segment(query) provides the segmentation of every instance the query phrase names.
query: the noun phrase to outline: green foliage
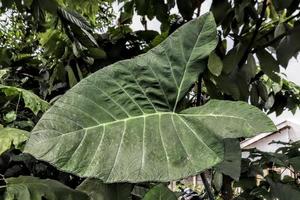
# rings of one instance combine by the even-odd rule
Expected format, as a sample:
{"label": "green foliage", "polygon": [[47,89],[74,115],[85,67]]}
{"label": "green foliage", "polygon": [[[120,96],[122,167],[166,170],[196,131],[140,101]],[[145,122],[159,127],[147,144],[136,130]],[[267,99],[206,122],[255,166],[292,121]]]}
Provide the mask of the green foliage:
{"label": "green foliage", "polygon": [[35,115],[37,115],[39,111],[44,112],[48,109],[48,105],[49,106],[47,102],[39,98],[38,96],[31,92],[30,91],[19,88],[8,86],[0,85],[0,91],[6,95],[7,96],[19,96],[24,100],[25,106],[26,107],[30,109]]}
{"label": "green foliage", "polygon": [[[262,152],[258,150],[254,149],[247,150],[249,153],[249,157],[242,160],[242,168],[240,180],[234,182],[234,186],[242,188],[242,192],[237,195],[236,199],[273,199],[277,198],[281,200],[282,199],[286,199],[295,200],[299,198],[300,191],[298,183],[299,179],[297,175],[299,172],[297,166],[300,160],[299,157],[299,142],[291,143],[273,142],[280,145],[283,147],[278,148],[275,153]],[[290,175],[281,175],[282,170],[289,172]],[[256,180],[258,177],[259,181]],[[280,169],[281,171],[277,171]]]}
{"label": "green foliage", "polygon": [[[72,0],[32,0],[18,1],[2,0],[0,12],[0,77],[1,91],[0,95],[1,125],[31,131],[47,107],[46,102],[55,102],[63,94],[77,84],[85,77],[99,69],[121,60],[130,59],[148,51],[162,42],[182,25],[196,17],[203,1],[199,0],[176,1],[136,0],[117,1],[95,0],[86,1]],[[218,44],[208,58],[203,59],[193,75],[183,86],[191,87],[191,90],[184,88],[184,92],[178,96],[177,112],[192,106],[198,105],[196,97],[201,95],[201,103],[213,99],[245,101],[268,113],[274,112],[279,116],[285,109],[295,113],[300,104],[300,87],[282,77],[281,67],[286,68],[289,61],[299,53],[299,0],[243,1],[223,1],[213,0],[210,8],[217,22],[218,34]],[[61,172],[54,171],[50,168],[21,154],[16,162],[9,150],[0,157],[0,173],[7,177],[32,174],[39,177],[56,179],[69,186],[71,179],[78,180],[71,184],[74,189],[81,182],[71,174],[60,177]],[[225,145],[224,165],[220,171],[237,179],[239,170],[238,148],[234,149],[238,145]],[[269,194],[271,181],[264,181],[262,185],[251,190],[251,197],[246,195],[246,199],[265,197],[271,199],[273,194]],[[298,184],[271,179],[275,184],[273,191],[282,191],[292,195]],[[140,16],[145,30],[132,31],[130,27],[134,13]],[[157,18],[161,23],[161,33],[148,29],[147,20]],[[119,18],[116,22],[111,3],[124,3]],[[299,170],[298,157],[291,157],[283,160]],[[198,80],[197,84],[205,86],[192,88],[199,72],[204,81]],[[218,178],[219,186],[228,184],[224,177],[219,174]],[[166,91],[169,99],[175,99],[173,91]],[[246,179],[248,189],[253,183],[253,179]],[[173,48],[180,51],[180,45],[174,43]],[[138,71],[137,77],[145,77],[142,72]],[[125,64],[120,72],[125,72],[128,67]],[[179,9],[177,14],[172,14],[175,7]],[[98,120],[94,108],[92,116]],[[11,91],[11,95],[6,95],[4,90]],[[191,35],[184,35],[184,39],[188,39]],[[157,102],[161,101],[161,96],[157,96]],[[19,154],[19,150],[12,149],[13,152]],[[225,194],[226,192],[222,186],[221,193]],[[174,60],[183,57],[175,55]],[[72,107],[72,113],[79,113]],[[245,180],[243,172],[240,181]],[[163,72],[162,76],[172,77]],[[161,63],[160,55],[156,60]],[[97,79],[97,84],[103,81]],[[7,138],[12,138],[13,132]],[[206,56],[211,52],[204,52]],[[234,140],[228,144],[235,144]],[[60,156],[57,162],[62,161]]]}
{"label": "green foliage", "polygon": [[216,171],[222,173],[231,177],[235,180],[238,180],[241,172],[241,154],[240,143],[238,140],[234,139],[226,139],[225,141],[224,150],[225,148],[224,159],[222,162],[215,166]]}
{"label": "green foliage", "polygon": [[[263,132],[275,130],[274,125],[264,114],[242,102],[211,101],[200,108],[192,108],[181,111],[179,105],[182,98],[187,94],[201,70],[206,67],[203,61],[215,47],[215,28],[212,14],[207,14],[181,27],[162,43],[147,53],[134,59],[119,62],[97,72],[83,80],[55,103],[50,111],[45,114],[32,132],[25,151],[42,160],[46,160],[63,170],[78,174],[84,177],[95,177],[101,179],[105,182],[125,182],[168,181],[182,178],[195,174],[216,164],[224,158],[223,139],[228,138],[248,137]],[[177,49],[172,46],[184,46],[184,49]],[[215,125],[216,119],[220,122],[220,126]],[[173,145],[179,147],[174,151]],[[81,157],[86,157],[83,163]],[[48,133],[45,138],[44,132]],[[201,161],[206,158],[206,162]]]}
{"label": "green foliage", "polygon": [[26,140],[28,139],[29,135],[30,134],[26,131],[20,130],[21,129],[9,128],[0,128],[0,154],[1,154],[5,151],[11,148],[11,146],[12,146],[17,149],[22,149]]}
{"label": "green foliage", "polygon": [[272,196],[281,200],[294,200],[298,199],[300,195],[300,191],[299,187],[293,185],[276,182],[275,182],[270,178],[267,179],[267,180],[271,187]]}
{"label": "green foliage", "polygon": [[7,184],[6,185],[6,190],[2,197],[5,200],[15,199],[16,200],[40,200],[44,199],[49,200],[64,200],[68,199],[89,200],[88,195],[82,192],[74,190],[57,181],[46,179],[40,179],[33,177],[20,176],[16,178],[9,178],[5,180]]}
{"label": "green foliage", "polygon": [[213,75],[218,76],[221,74],[223,66],[223,64],[219,57],[213,52],[209,55],[208,64],[208,68]]}

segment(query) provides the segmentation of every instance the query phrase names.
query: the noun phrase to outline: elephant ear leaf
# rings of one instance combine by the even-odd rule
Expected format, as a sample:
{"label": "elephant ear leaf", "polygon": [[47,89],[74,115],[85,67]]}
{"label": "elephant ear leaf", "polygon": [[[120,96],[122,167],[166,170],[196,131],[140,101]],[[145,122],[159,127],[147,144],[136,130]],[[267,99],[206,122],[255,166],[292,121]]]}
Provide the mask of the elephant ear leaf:
{"label": "elephant ear leaf", "polygon": [[244,137],[271,130],[275,127],[270,120],[260,111],[244,103],[237,103],[212,101],[204,106],[181,111],[178,107],[180,101],[190,89],[199,75],[206,67],[206,58],[214,49],[217,43],[216,26],[212,14],[210,13],[188,23],[181,27],[159,45],[146,53],[133,59],[118,62],[99,71],[84,79],[71,89],[50,108],[44,115],[33,130],[24,151],[30,153],[39,159],[49,162],[60,169],[85,177],[92,177],[100,179],[105,183],[120,182],[126,182],[169,181],[193,175],[222,161],[224,155],[223,138]]}

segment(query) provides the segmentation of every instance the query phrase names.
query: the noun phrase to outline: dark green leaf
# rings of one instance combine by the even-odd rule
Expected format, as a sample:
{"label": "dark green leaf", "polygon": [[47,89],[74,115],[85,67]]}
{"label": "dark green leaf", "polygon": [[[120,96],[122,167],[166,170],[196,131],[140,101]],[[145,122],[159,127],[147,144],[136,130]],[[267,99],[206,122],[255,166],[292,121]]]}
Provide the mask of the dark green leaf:
{"label": "dark green leaf", "polygon": [[271,186],[271,191],[272,195],[280,200],[298,200],[300,196],[300,189],[295,186],[287,184],[283,184],[283,183],[276,182],[270,178],[267,179],[267,180]]}
{"label": "dark green leaf", "polygon": [[143,16],[147,14],[147,10],[149,7],[149,1],[147,0],[135,0],[136,7],[137,13],[138,15],[142,15]]}
{"label": "dark green leaf", "polygon": [[60,7],[59,6],[58,11],[59,15],[65,20],[70,23],[77,26],[78,27],[88,31],[90,31],[92,30],[90,26],[90,25],[86,19],[76,12],[71,10],[67,10]]}
{"label": "dark green leaf", "polygon": [[96,59],[105,59],[107,57],[106,53],[103,49],[99,48],[89,48],[89,56],[90,56]]}
{"label": "dark green leaf", "polygon": [[215,172],[213,176],[212,182],[216,191],[220,191],[222,187],[223,183],[223,174],[219,172]]}
{"label": "dark green leaf", "polygon": [[237,68],[237,66],[241,59],[244,53],[246,46],[247,45],[241,44],[238,45],[230,50],[226,55],[223,60],[223,72],[227,74],[231,73],[233,70]]}
{"label": "dark green leaf", "polygon": [[82,192],[74,190],[57,181],[48,179],[41,179],[34,177],[21,176],[16,178],[10,178],[6,179],[6,190],[3,197],[4,200],[44,200],[42,199],[49,200],[74,200],[72,199],[81,200],[89,200],[88,195]]}
{"label": "dark green leaf", "polygon": [[260,81],[258,84],[258,93],[261,98],[266,102],[268,99],[268,91],[266,85],[264,83]]}
{"label": "dark green leaf", "polygon": [[217,87],[220,88],[221,91],[228,95],[232,96],[234,100],[239,100],[241,95],[240,96],[240,92],[238,84],[237,85],[236,81],[225,75],[221,75],[216,79]]}
{"label": "dark green leaf", "polygon": [[276,27],[274,33],[274,38],[276,38],[286,33],[286,29],[284,23],[279,23]]}
{"label": "dark green leaf", "polygon": [[195,7],[193,7],[193,5],[192,0],[177,0],[177,4],[180,15],[181,14],[184,19],[190,20],[192,17],[194,13]]}
{"label": "dark green leaf", "polygon": [[58,5],[56,0],[38,0],[38,3],[41,8],[49,12],[54,15],[58,14],[57,13]]}
{"label": "dark green leaf", "polygon": [[259,96],[257,86],[257,84],[253,84],[251,85],[250,96],[250,101],[252,105],[258,106],[259,100]]}
{"label": "dark green leaf", "polygon": [[300,36],[299,38],[300,32],[300,25],[296,26],[292,29],[290,34],[282,38],[276,50],[277,57],[278,61],[282,66],[286,68],[289,62],[289,60],[299,52],[300,48]]}
{"label": "dark green leaf", "polygon": [[217,24],[221,23],[226,17],[228,11],[231,7],[231,4],[227,1],[212,1],[212,3],[211,10],[214,15],[214,16],[216,20]]}
{"label": "dark green leaf", "polygon": [[262,49],[257,51],[257,54],[256,54],[259,60],[262,71],[272,79],[273,81],[278,82],[279,82],[280,79],[276,73],[279,73],[280,71],[278,62],[275,60],[273,56],[264,49]]}
{"label": "dark green leaf", "polygon": [[231,177],[236,180],[238,180],[240,176],[241,168],[241,153],[240,144],[239,140],[235,139],[226,139],[224,144],[225,144],[224,148],[225,150],[224,161],[215,166],[216,170],[222,173]]}
{"label": "dark green leaf", "polygon": [[265,109],[269,110],[271,107],[272,109],[272,107],[274,104],[275,100],[273,95],[270,95],[267,100],[265,104]]}
{"label": "dark green leaf", "polygon": [[291,158],[290,157],[289,161],[293,168],[295,170],[299,172],[300,172],[300,156],[295,157]]}
{"label": "dark green leaf", "polygon": [[247,61],[247,63],[245,63],[242,67],[240,71],[241,73],[242,79],[245,80],[246,83],[249,84],[252,78],[255,77],[257,70],[257,68],[255,60],[253,54],[249,54]]}
{"label": "dark green leaf", "polygon": [[69,85],[71,87],[75,86],[78,82],[72,68],[70,67],[72,66],[67,65],[65,69],[66,70],[68,75]]}
{"label": "dark green leaf", "polygon": [[221,74],[223,66],[222,60],[213,52],[209,55],[208,64],[208,68],[213,75],[218,76]]}
{"label": "dark green leaf", "polygon": [[293,2],[295,0],[275,0],[271,1],[273,2],[276,9],[278,10],[282,10],[289,7]]}
{"label": "dark green leaf", "polygon": [[1,66],[6,67],[10,65],[11,63],[12,54],[11,54],[10,50],[9,50],[6,48],[0,48],[0,65],[3,65]]}
{"label": "dark green leaf", "polygon": [[148,193],[146,193],[145,197],[142,199],[145,200],[177,200],[177,198],[175,194],[165,186],[162,184],[160,184],[150,189]]}
{"label": "dark green leaf", "polygon": [[89,195],[90,199],[91,200],[131,200],[131,193],[133,186],[132,184],[127,183],[109,184],[105,184],[99,180],[97,179],[92,178],[88,178],[79,185],[76,189],[77,190],[85,193]]}

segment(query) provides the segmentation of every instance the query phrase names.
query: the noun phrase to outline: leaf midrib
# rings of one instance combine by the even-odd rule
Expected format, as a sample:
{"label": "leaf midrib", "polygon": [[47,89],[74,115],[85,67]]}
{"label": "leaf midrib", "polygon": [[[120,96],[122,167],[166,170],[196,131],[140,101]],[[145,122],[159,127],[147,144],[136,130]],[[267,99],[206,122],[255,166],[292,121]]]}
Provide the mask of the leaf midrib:
{"label": "leaf midrib", "polygon": [[[152,116],[156,116],[161,117],[162,115],[166,115],[177,116],[180,118],[183,116],[184,117],[217,117],[232,118],[241,120],[246,121],[247,124],[251,127],[252,127],[252,125],[248,123],[248,121],[244,118],[236,116],[227,115],[217,114],[209,113],[211,114],[187,114],[183,113],[179,114],[174,112],[155,112],[155,113],[140,115],[126,118],[115,121],[109,122],[104,123],[93,126],[88,127],[65,133],[63,133],[60,135],[50,138],[46,140],[41,140],[37,143],[42,143],[49,140],[57,138],[66,136],[70,134],[85,130],[85,131],[103,126],[103,127],[114,124],[122,122],[126,123],[126,121],[142,118],[144,118]],[[33,132],[33,134],[36,133],[40,132],[40,130]]]}
{"label": "leaf midrib", "polygon": [[180,99],[179,99],[182,87],[186,73],[187,70],[190,64],[192,55],[194,51],[196,46],[197,46],[198,41],[201,37],[202,36],[202,32],[204,29],[205,24],[206,26],[206,22],[209,20],[205,20],[205,21],[199,34],[198,35],[197,39],[194,46],[193,47],[193,48],[187,62],[185,66],[184,72],[178,88],[177,94],[174,107],[173,110],[173,112],[175,112],[177,108],[177,105]]}

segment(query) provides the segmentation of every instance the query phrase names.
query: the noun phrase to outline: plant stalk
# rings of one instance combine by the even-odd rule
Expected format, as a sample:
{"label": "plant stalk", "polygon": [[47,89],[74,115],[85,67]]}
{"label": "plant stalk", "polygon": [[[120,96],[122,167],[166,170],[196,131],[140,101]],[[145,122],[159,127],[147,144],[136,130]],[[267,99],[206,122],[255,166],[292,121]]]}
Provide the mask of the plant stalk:
{"label": "plant stalk", "polygon": [[206,177],[204,172],[200,173],[201,178],[203,183],[205,187],[205,189],[207,193],[210,200],[215,200],[211,190],[210,187],[209,183],[208,182],[207,177]]}
{"label": "plant stalk", "polygon": [[[209,184],[204,172],[200,173],[201,178],[204,185],[206,191],[210,200],[214,200],[214,197]],[[197,93],[196,106],[200,106],[202,103],[202,98],[201,94],[202,86],[202,74],[200,74],[198,78],[197,87]]]}
{"label": "plant stalk", "polygon": [[251,53],[253,42],[254,44],[257,34],[258,36],[259,30],[264,20],[265,13],[267,8],[268,2],[269,1],[265,0],[263,2],[262,9],[260,14],[260,18],[257,21],[254,32],[253,33],[252,37],[243,55],[243,56],[238,64],[239,70],[245,64],[248,58],[248,55]]}

